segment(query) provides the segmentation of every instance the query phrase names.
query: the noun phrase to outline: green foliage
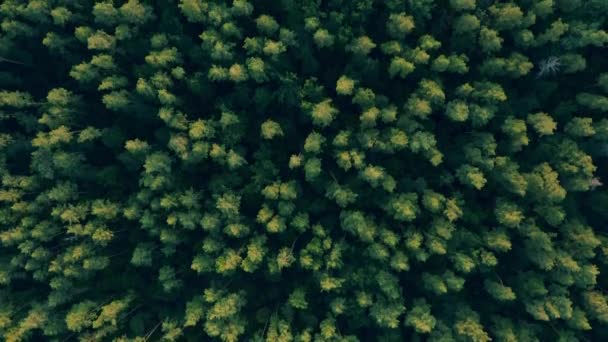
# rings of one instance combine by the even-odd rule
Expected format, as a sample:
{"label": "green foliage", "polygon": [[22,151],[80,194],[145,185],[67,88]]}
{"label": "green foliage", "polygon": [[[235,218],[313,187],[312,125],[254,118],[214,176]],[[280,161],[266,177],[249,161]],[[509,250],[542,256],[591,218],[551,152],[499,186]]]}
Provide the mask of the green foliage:
{"label": "green foliage", "polygon": [[415,27],[414,17],[410,16],[403,12],[395,14],[391,14],[388,19],[387,26],[387,31],[389,35],[397,39],[404,37],[408,33],[412,31]]}
{"label": "green foliage", "polygon": [[314,41],[319,48],[331,47],[334,43],[335,41],[335,37],[329,33],[329,31],[325,29],[319,29],[314,33],[313,37]]}
{"label": "green foliage", "polygon": [[557,123],[552,119],[552,117],[545,113],[537,113],[535,114],[529,114],[527,117],[527,121],[535,130],[540,136],[549,135],[553,135],[557,127]]}
{"label": "green foliage", "polygon": [[324,127],[328,126],[334,120],[338,110],[332,106],[331,99],[326,99],[321,102],[314,105],[312,109],[311,114],[312,120],[314,124],[319,126]]}
{"label": "green foliage", "polygon": [[455,19],[454,24],[453,23],[454,29],[455,34],[463,34],[472,32],[478,30],[480,26],[480,21],[476,16],[469,14],[464,14]]}
{"label": "green foliage", "polygon": [[466,103],[459,101],[452,101],[447,104],[446,109],[446,113],[447,117],[453,121],[460,122],[466,121],[469,116],[469,109]]}
{"label": "green foliage", "polygon": [[283,135],[283,132],[280,125],[276,122],[271,120],[268,120],[261,124],[261,134],[262,138],[269,140]]}
{"label": "green foliage", "polygon": [[512,289],[509,287],[497,282],[489,280],[484,281],[484,288],[491,296],[497,300],[502,301],[511,301],[516,299],[516,296]]}
{"label": "green foliage", "polygon": [[483,174],[479,168],[468,165],[463,165],[456,170],[456,175],[460,182],[464,185],[470,186],[480,191],[483,188],[487,181]]}
{"label": "green foliage", "polygon": [[414,302],[414,307],[410,310],[405,319],[404,324],[413,328],[417,333],[427,334],[431,332],[435,327],[437,322],[435,318],[431,313],[431,306],[427,304],[424,299],[415,299]]}
{"label": "green foliage", "polygon": [[565,125],[564,130],[566,133],[574,137],[587,137],[595,135],[595,130],[593,127],[592,118],[588,118],[574,117]]}
{"label": "green foliage", "polygon": [[390,63],[388,71],[391,78],[398,76],[401,78],[405,78],[409,74],[413,72],[415,68],[414,64],[410,63],[405,59],[401,57],[395,57]]}
{"label": "green foliage", "polygon": [[479,322],[480,318],[478,314],[469,309],[464,308],[460,310],[456,313],[456,319],[453,328],[456,334],[457,335],[468,340],[476,342],[487,342],[492,340],[483,327]]}
{"label": "green foliage", "polygon": [[481,48],[484,52],[489,53],[495,52],[500,50],[502,46],[504,40],[497,31],[487,27],[482,27],[480,31],[479,39],[479,43]]}
{"label": "green foliage", "polygon": [[608,74],[602,53],[608,45],[608,2],[600,0],[432,0],[278,1],[6,0],[0,6],[0,337],[7,341],[377,341],[605,341],[608,323],[607,281],[608,239],[602,230],[607,218]]}
{"label": "green foliage", "polygon": [[351,79],[344,75],[337,80],[336,87],[336,92],[341,95],[351,95],[353,92],[355,85],[355,81]]}

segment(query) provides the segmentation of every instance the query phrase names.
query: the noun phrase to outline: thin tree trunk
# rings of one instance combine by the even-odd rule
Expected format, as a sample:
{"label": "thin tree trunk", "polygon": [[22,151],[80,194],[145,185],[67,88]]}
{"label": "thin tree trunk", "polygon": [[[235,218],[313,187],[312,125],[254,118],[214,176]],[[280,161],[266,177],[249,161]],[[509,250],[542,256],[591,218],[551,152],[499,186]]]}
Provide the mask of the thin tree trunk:
{"label": "thin tree trunk", "polygon": [[5,62],[14,64],[23,65],[31,65],[26,63],[25,63],[10,59],[4,57],[0,57],[0,62]]}

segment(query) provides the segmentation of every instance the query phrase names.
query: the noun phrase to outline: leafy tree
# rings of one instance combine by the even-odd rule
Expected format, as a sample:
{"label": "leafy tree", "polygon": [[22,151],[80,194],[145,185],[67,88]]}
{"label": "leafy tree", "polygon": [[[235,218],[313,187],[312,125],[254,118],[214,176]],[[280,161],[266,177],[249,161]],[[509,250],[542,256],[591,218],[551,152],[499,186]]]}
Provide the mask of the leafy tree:
{"label": "leafy tree", "polygon": [[410,16],[403,12],[396,14],[390,14],[387,24],[387,31],[389,34],[391,36],[398,39],[404,36],[415,28],[414,17]]}
{"label": "leafy tree", "polygon": [[549,135],[553,135],[557,127],[557,123],[552,119],[552,117],[545,113],[537,113],[533,114],[529,114],[526,121],[531,125],[540,136]]}
{"label": "leafy tree", "polygon": [[480,31],[479,39],[479,43],[481,47],[484,52],[489,53],[495,52],[500,50],[502,46],[504,40],[497,31],[487,27],[482,27]]}
{"label": "leafy tree", "polygon": [[430,333],[434,328],[436,324],[436,320],[432,314],[431,315],[430,305],[428,305],[424,299],[418,299],[414,301],[414,306],[408,313],[405,321],[405,325],[413,327],[414,330],[419,333]]}

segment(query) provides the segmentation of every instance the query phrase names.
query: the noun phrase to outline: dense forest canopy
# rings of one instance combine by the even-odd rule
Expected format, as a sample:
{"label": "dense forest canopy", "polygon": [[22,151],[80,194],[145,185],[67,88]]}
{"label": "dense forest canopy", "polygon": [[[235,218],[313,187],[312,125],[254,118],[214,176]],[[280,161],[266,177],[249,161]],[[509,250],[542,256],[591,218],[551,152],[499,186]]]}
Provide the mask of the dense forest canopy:
{"label": "dense forest canopy", "polygon": [[0,337],[6,341],[269,341],[407,341],[454,342],[608,341],[608,141],[608,0],[0,0]]}

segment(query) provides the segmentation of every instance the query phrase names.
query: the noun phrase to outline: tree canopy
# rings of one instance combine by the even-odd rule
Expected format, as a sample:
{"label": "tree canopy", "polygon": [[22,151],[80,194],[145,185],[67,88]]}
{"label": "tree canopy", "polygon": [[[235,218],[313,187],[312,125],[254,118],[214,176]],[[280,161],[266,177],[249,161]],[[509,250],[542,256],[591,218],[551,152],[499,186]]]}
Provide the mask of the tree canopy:
{"label": "tree canopy", "polygon": [[608,150],[608,1],[602,0],[175,0],[5,0],[0,5],[0,339],[7,341],[273,341],[428,341],[432,342],[543,341],[604,341],[608,335]]}

